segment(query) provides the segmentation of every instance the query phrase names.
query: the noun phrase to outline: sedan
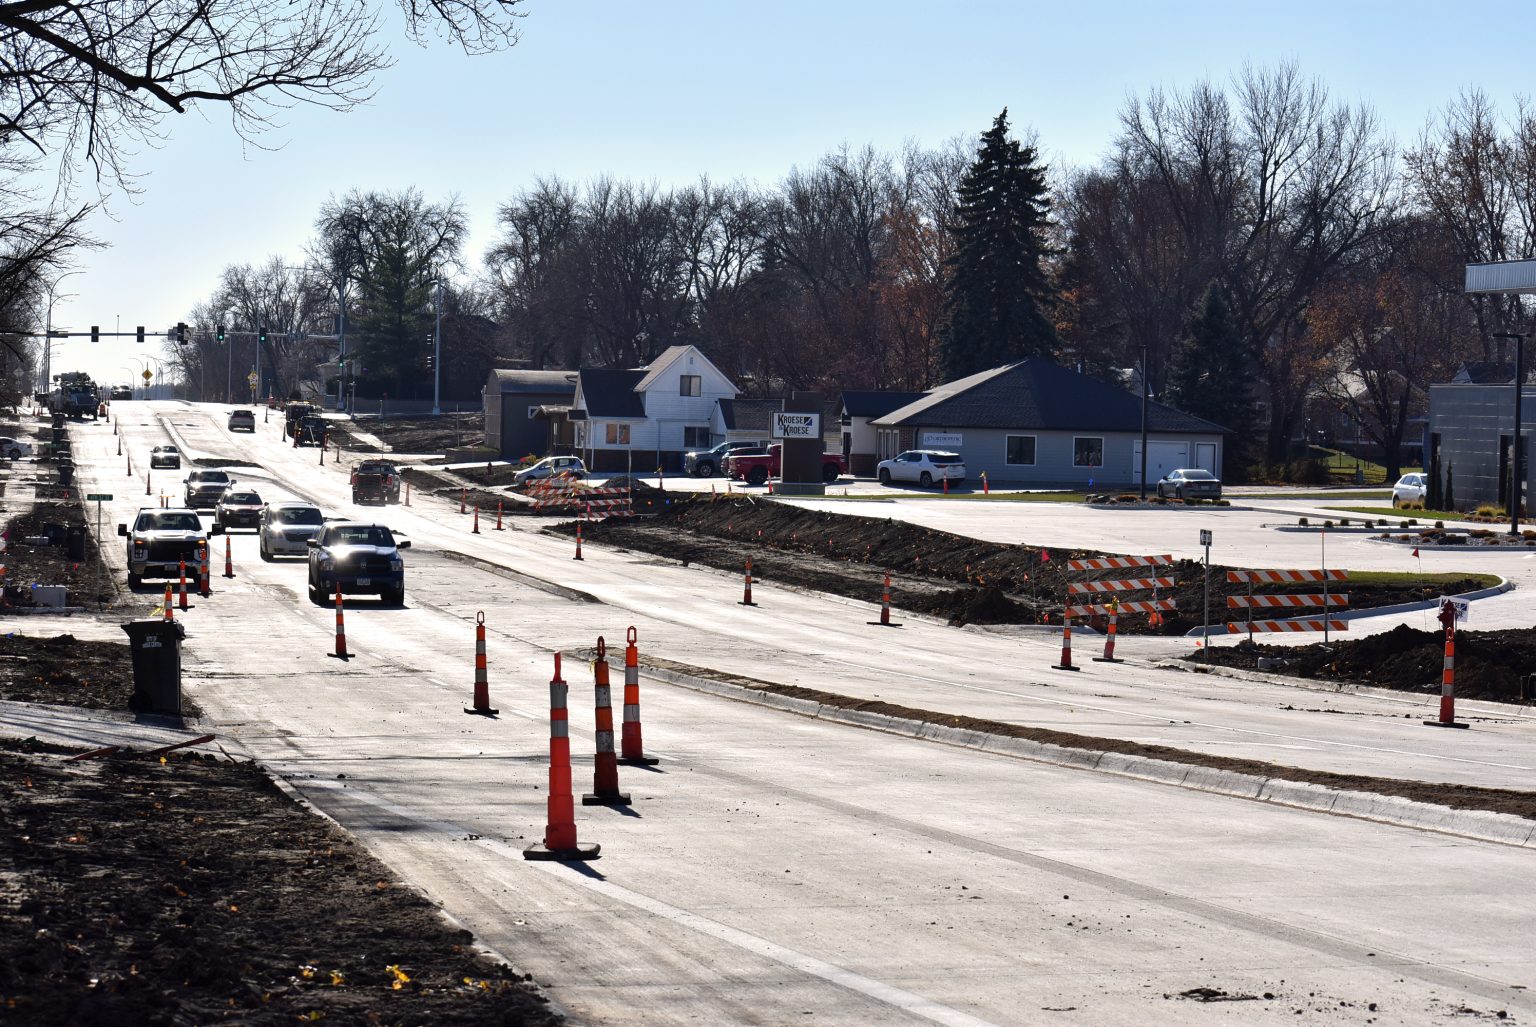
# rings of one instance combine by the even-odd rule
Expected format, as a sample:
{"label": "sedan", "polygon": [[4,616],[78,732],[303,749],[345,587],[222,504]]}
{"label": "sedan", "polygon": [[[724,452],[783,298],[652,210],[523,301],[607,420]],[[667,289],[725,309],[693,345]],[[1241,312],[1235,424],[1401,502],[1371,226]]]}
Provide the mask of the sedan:
{"label": "sedan", "polygon": [[0,437],[0,451],[7,459],[16,460],[33,454],[33,446],[27,442],[8,437]]}
{"label": "sedan", "polygon": [[162,468],[179,469],[181,464],[181,455],[177,447],[172,444],[153,447],[150,457],[150,465],[151,469]]}
{"label": "sedan", "polygon": [[1402,475],[1393,487],[1392,494],[1392,507],[1397,508],[1414,503],[1424,505],[1427,489],[1426,475],[1422,473],[1409,473]]}
{"label": "sedan", "polygon": [[1156,483],[1156,494],[1162,498],[1175,498],[1180,500],[1197,499],[1220,500],[1222,493],[1221,481],[1210,472],[1201,468],[1184,468],[1172,470]]}
{"label": "sedan", "polygon": [[228,489],[220,497],[215,508],[215,523],[226,531],[235,527],[259,528],[261,514],[265,504],[257,493],[247,490]]}
{"label": "sedan", "polygon": [[268,503],[262,510],[258,524],[260,556],[263,560],[270,561],[277,555],[307,555],[307,545],[309,540],[317,537],[324,525],[323,515],[318,507],[302,502]]}
{"label": "sedan", "polygon": [[587,473],[584,463],[580,458],[572,456],[557,456],[546,458],[516,472],[514,476],[514,485],[520,485],[532,481],[554,477],[560,475],[577,479],[585,478]]}
{"label": "sedan", "polygon": [[914,482],[923,487],[931,487],[937,482],[946,481],[951,484],[962,484],[966,476],[966,468],[960,456],[950,452],[919,450],[904,451],[892,459],[881,461],[877,466],[877,476],[880,482],[887,485],[897,481]]}

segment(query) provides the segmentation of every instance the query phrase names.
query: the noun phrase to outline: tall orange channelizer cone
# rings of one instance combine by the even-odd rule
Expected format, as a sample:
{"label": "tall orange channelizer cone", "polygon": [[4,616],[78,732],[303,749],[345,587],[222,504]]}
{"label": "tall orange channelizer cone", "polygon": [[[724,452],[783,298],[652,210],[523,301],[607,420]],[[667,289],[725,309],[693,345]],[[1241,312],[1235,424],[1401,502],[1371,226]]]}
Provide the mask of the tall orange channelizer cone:
{"label": "tall orange channelizer cone", "polygon": [[1446,601],[1441,608],[1439,619],[1445,630],[1445,636],[1442,678],[1442,687],[1438,720],[1427,720],[1423,722],[1426,726],[1465,729],[1469,728],[1469,723],[1455,721],[1454,698],[1454,644],[1456,609],[1453,603]]}
{"label": "tall orange channelizer cone", "polygon": [[224,576],[227,578],[234,578],[234,573],[232,563],[232,549],[230,536],[226,534],[226,547]]}
{"label": "tall orange channelizer cone", "polygon": [[547,823],[543,842],[529,846],[523,853],[526,860],[579,861],[597,858],[600,852],[599,844],[579,844],[574,819],[568,712],[568,686],[561,676],[561,654],[557,651],[554,655],[554,675],[550,683],[551,730],[549,783],[547,802]]}
{"label": "tall orange channelizer cone", "polygon": [[987,473],[983,470],[980,474],[980,476],[983,486],[984,495],[990,495]]}
{"label": "tall orange channelizer cone", "polygon": [[211,596],[210,567],[210,552],[206,542],[199,546],[198,561],[198,567],[200,578],[200,594],[204,597]]}
{"label": "tall orange channelizer cone", "polygon": [[336,620],[335,637],[335,648],[333,654],[327,654],[339,659],[346,660],[351,657],[347,649],[344,626],[344,601],[341,583],[338,578],[336,585],[335,602],[335,616]]}
{"label": "tall orange channelizer cone", "polygon": [[494,531],[495,530],[500,531],[505,530],[503,526],[503,501],[498,500],[497,509],[497,517]]}
{"label": "tall orange channelizer cone", "polygon": [[1111,611],[1110,613],[1102,656],[1092,658],[1094,662],[1120,663],[1124,661],[1115,657],[1114,653],[1117,631],[1117,624],[1119,604],[1117,599],[1111,599],[1109,606]]}
{"label": "tall orange channelizer cone", "polygon": [[133,475],[131,461],[131,456],[125,457],[125,467],[127,476],[132,477]]}
{"label": "tall orange channelizer cone", "polygon": [[949,479],[947,473],[942,481],[943,494],[947,495],[949,491]]}
{"label": "tall orange channelizer cone", "polygon": [[631,625],[626,633],[624,697],[620,763],[630,766],[652,766],[658,763],[658,759],[644,755],[643,749],[639,699],[637,629]]}
{"label": "tall orange channelizer cone", "polygon": [[483,611],[477,611],[476,619],[475,666],[474,677],[473,708],[465,708],[464,713],[488,716],[496,716],[500,711],[489,706],[486,652],[486,641]]}
{"label": "tall orange channelizer cone", "polygon": [[747,557],[745,565],[744,592],[744,598],[738,605],[750,606],[754,606],[758,605],[752,600],[752,561]]}
{"label": "tall orange channelizer cone", "polygon": [[1071,615],[1063,615],[1063,630],[1061,663],[1052,666],[1055,670],[1077,671],[1081,669],[1072,665],[1071,640]]}
{"label": "tall orange channelizer cone", "polygon": [[172,586],[168,583],[166,583],[163,602],[163,619],[166,621],[174,621],[174,611],[172,592]]}
{"label": "tall orange channelizer cone", "polygon": [[900,623],[892,622],[890,618],[890,599],[891,579],[888,571],[884,576],[880,620],[866,623],[873,625],[892,627],[901,627]]}
{"label": "tall orange channelizer cone", "polygon": [[631,797],[619,791],[611,702],[611,691],[604,639],[600,635],[597,641],[597,656],[593,665],[595,692],[596,732],[596,750],[594,760],[594,792],[582,795],[582,805],[631,805]]}
{"label": "tall orange channelizer cone", "polygon": [[178,603],[179,607],[182,611],[186,611],[188,607],[187,580],[186,575],[186,563],[183,558],[179,563],[179,598]]}
{"label": "tall orange channelizer cone", "polygon": [[[117,451],[116,455],[122,455],[122,439],[119,434],[117,437]],[[116,434],[115,430],[113,434]]]}
{"label": "tall orange channelizer cone", "polygon": [[575,553],[572,560],[583,561],[582,548],[582,523],[578,521],[576,525],[576,540]]}
{"label": "tall orange channelizer cone", "polygon": [[479,523],[479,516],[478,503],[474,508],[473,512],[474,516],[472,529],[472,533],[476,534],[480,534]]}
{"label": "tall orange channelizer cone", "polygon": [[327,445],[327,436],[323,433],[321,436],[319,450],[319,465],[324,466],[325,460],[325,456]]}
{"label": "tall orange channelizer cone", "polygon": [[461,504],[459,513],[462,515],[467,512],[467,488],[461,488]]}

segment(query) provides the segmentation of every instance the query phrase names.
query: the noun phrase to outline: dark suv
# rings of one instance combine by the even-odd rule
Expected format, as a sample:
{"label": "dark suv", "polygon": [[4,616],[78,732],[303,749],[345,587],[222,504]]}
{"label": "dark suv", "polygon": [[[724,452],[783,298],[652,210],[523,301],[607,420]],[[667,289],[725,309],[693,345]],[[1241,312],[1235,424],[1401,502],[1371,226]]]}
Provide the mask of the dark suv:
{"label": "dark suv", "polygon": [[184,481],[185,487],[184,503],[188,508],[214,507],[226,489],[236,480],[224,470],[194,470]]}
{"label": "dark suv", "polygon": [[382,525],[354,522],[331,522],[326,524],[318,536],[307,543],[309,551],[308,574],[309,597],[316,605],[323,605],[336,594],[338,583],[343,594],[377,594],[386,602],[398,605],[404,604],[404,565],[399,551],[410,547],[409,540],[396,540],[389,528]]}
{"label": "dark suv", "polygon": [[684,459],[684,469],[689,475],[697,477],[711,477],[723,468],[726,457],[734,452],[760,452],[766,450],[767,442],[731,441],[722,443],[707,451],[691,451],[686,453]]}

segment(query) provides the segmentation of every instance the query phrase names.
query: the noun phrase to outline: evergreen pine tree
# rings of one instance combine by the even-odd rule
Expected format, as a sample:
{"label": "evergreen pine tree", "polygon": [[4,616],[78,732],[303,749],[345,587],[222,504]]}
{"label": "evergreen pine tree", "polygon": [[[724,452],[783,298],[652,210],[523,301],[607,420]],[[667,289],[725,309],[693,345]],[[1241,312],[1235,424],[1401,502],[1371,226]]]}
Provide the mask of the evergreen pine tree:
{"label": "evergreen pine tree", "polygon": [[1449,512],[1454,512],[1456,508],[1455,503],[1453,484],[1453,477],[1452,473],[1454,464],[1449,464],[1446,469],[1444,493],[1443,497],[1444,509]]}
{"label": "evergreen pine tree", "polygon": [[1431,455],[1428,477],[1424,499],[1424,506],[1426,510],[1443,510],[1439,454],[1436,448]]}
{"label": "evergreen pine tree", "polygon": [[1224,290],[1213,282],[1186,316],[1183,335],[1173,346],[1162,402],[1184,412],[1215,422],[1235,433],[1228,444],[1227,465],[1235,469],[1245,465],[1247,448],[1254,438],[1253,425],[1254,369],[1247,357]]}
{"label": "evergreen pine tree", "polygon": [[1057,332],[1049,315],[1057,296],[1043,263],[1050,250],[1046,240],[1050,208],[1045,171],[1033,146],[1023,146],[1009,137],[1006,107],[982,137],[977,156],[963,177],[958,189],[954,255],[947,262],[944,316],[940,337],[944,378],[950,380],[1032,356],[1053,356]]}

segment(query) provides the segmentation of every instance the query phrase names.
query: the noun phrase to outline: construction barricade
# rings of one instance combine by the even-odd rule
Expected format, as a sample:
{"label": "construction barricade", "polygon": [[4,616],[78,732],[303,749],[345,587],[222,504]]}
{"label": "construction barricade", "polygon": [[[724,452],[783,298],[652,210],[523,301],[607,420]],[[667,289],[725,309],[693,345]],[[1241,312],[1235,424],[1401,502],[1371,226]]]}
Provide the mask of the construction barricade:
{"label": "construction barricade", "polygon": [[[1159,590],[1174,587],[1176,583],[1173,577],[1158,576],[1142,578],[1119,578],[1070,582],[1067,586],[1068,602],[1064,611],[1064,636],[1071,618],[1103,617],[1108,619],[1103,654],[1093,658],[1094,662],[1123,663],[1114,654],[1119,615],[1146,613],[1153,624],[1160,623],[1162,613],[1176,609],[1175,600],[1156,598]],[[1124,556],[1077,559],[1068,561],[1068,570],[1078,572],[1097,572],[1169,566],[1173,563],[1170,555]],[[1121,593],[1152,591],[1153,598],[1123,602]],[[1090,600],[1108,595],[1106,602],[1094,602]],[[1070,663],[1065,654],[1062,663]],[[1090,601],[1082,602],[1082,597],[1088,597]]]}
{"label": "construction barricade", "polygon": [[[1318,631],[1342,631],[1348,629],[1348,621],[1330,616],[1336,608],[1348,607],[1348,594],[1328,591],[1330,583],[1348,581],[1348,570],[1331,569],[1270,570],[1227,570],[1226,580],[1230,584],[1246,584],[1247,594],[1227,596],[1228,610],[1244,610],[1246,614],[1244,621],[1227,621],[1228,634],[1248,633],[1250,643],[1254,633]],[[1280,583],[1319,582],[1323,590],[1317,593],[1295,594],[1255,594],[1255,585]],[[1264,611],[1285,610],[1317,610],[1321,615],[1282,619],[1255,619],[1254,610]]]}

